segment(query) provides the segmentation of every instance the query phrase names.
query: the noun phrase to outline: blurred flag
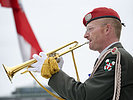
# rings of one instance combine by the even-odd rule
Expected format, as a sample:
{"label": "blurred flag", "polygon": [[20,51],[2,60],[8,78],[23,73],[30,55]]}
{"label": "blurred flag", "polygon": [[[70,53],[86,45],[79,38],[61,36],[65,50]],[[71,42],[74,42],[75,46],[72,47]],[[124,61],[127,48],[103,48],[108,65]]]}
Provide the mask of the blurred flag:
{"label": "blurred flag", "polygon": [[27,60],[31,59],[32,55],[35,54],[40,54],[38,53],[42,51],[41,47],[40,47],[38,42],[35,36],[29,23],[27,19],[21,4],[20,1],[21,0],[0,0],[1,6],[6,7],[12,8],[15,22],[18,35],[19,44],[21,52],[23,59],[23,61],[27,61]]}

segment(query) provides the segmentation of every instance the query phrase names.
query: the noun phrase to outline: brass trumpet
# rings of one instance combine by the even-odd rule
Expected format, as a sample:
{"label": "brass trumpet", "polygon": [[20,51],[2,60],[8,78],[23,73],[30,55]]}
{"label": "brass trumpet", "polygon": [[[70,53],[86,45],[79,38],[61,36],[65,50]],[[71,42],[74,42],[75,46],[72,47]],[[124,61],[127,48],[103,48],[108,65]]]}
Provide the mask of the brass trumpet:
{"label": "brass trumpet", "polygon": [[[55,60],[56,59],[61,56],[69,52],[71,52],[76,49],[84,45],[89,43],[89,41],[86,42],[80,45],[79,46],[77,41],[73,41],[73,42],[67,44],[63,46],[48,53],[46,55],[49,57],[53,54],[55,53],[56,55],[54,55]],[[32,65],[32,64],[37,62],[36,59],[32,59],[30,60],[29,60],[23,63],[13,67],[8,67],[3,64],[2,64],[5,71],[10,81],[12,82],[12,77],[13,79],[14,74],[23,69],[31,65]],[[59,54],[60,53],[56,53],[58,51],[70,45],[73,45],[71,44],[76,44],[74,46],[69,48],[69,49],[64,52]]]}

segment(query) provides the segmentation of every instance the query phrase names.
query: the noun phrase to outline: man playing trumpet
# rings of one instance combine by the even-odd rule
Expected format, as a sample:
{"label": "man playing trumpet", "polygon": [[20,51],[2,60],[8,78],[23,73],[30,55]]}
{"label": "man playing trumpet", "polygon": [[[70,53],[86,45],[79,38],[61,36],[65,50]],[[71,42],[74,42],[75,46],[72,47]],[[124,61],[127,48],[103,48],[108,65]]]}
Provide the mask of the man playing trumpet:
{"label": "man playing trumpet", "polygon": [[88,13],[87,13],[83,19],[83,23],[87,29],[85,34],[84,37],[85,38],[90,41],[89,43],[89,47],[91,50],[98,51],[100,54],[94,66],[94,69],[89,78],[83,83],[80,82],[71,77],[61,70],[61,69],[63,65],[63,60],[61,60],[58,64],[56,61],[53,57],[46,57],[45,53],[40,53],[40,55],[33,55],[33,57],[38,61],[30,66],[34,67],[27,70],[32,71],[37,71],[41,73],[42,77],[49,79],[48,85],[58,94],[63,98],[69,100],[122,100],[133,100],[133,77],[132,73],[133,69],[133,57],[125,50],[120,42],[119,43],[121,33],[121,29],[122,25],[121,20],[117,12],[112,9],[104,7],[99,7]]}

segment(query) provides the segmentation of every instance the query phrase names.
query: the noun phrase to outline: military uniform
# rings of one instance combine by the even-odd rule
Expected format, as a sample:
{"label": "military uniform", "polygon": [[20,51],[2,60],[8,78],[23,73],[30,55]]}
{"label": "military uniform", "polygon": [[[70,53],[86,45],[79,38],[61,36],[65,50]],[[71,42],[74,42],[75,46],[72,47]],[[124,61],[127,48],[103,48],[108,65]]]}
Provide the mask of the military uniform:
{"label": "military uniform", "polygon": [[[111,65],[111,69],[107,68],[106,69],[106,64],[109,62],[116,62],[116,55],[114,55],[111,53],[109,53],[104,59],[94,74],[93,77],[89,78],[83,83],[75,81],[74,79],[66,74],[61,70],[50,78],[49,83],[48,83],[51,88],[62,97],[65,99],[70,100],[112,100],[114,91],[114,82],[115,70],[114,65]],[[133,68],[133,57],[122,47],[121,43],[117,43],[112,46],[109,48],[117,47],[119,51],[121,54],[121,62],[120,60],[121,68],[121,87],[120,96],[119,100],[133,100],[133,74],[132,76]],[[111,63],[113,64],[115,63]]]}

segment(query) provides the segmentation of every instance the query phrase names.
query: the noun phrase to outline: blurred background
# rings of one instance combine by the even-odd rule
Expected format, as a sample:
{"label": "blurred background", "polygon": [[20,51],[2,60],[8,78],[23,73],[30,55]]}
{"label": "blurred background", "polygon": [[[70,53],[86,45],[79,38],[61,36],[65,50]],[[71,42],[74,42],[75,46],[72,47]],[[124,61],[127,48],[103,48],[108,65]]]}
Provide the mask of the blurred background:
{"label": "blurred background", "polygon": [[[79,44],[83,43],[87,40],[83,37],[86,30],[82,22],[84,15],[92,10],[97,7],[108,7],[113,9],[117,11],[119,14],[123,23],[125,23],[126,27],[123,27],[120,41],[128,52],[132,55],[133,55],[133,44],[132,46],[133,40],[133,35],[132,31],[133,21],[133,1],[131,0],[21,0],[22,5],[28,20],[40,45],[44,52],[48,53],[48,52],[75,40],[79,42]],[[0,91],[0,97],[6,96],[10,96],[16,89],[16,88],[29,87],[34,87],[38,86],[37,84],[30,75],[29,73],[28,73],[21,75],[20,72],[16,73],[16,74],[13,79],[13,83],[10,82],[2,66],[3,63],[7,66],[11,67],[19,64],[24,62],[23,61],[20,52],[15,24],[13,16],[12,9],[10,8],[5,8],[0,6]],[[75,55],[76,62],[78,69],[79,75],[81,82],[83,82],[88,78],[88,74],[90,74],[93,68],[94,63],[99,54],[98,52],[93,51],[89,50],[89,46],[87,45],[77,49],[74,51]],[[71,53],[70,53],[63,56],[64,62],[63,70],[69,75],[75,78],[76,80],[76,77],[73,63],[71,55]],[[45,86],[47,86],[47,80],[41,77],[39,73],[34,73],[34,74],[41,83]]]}

